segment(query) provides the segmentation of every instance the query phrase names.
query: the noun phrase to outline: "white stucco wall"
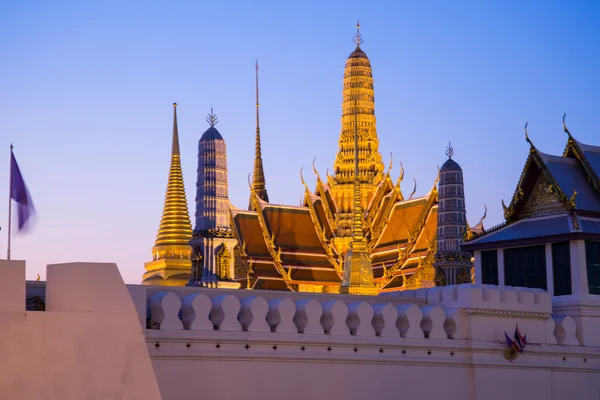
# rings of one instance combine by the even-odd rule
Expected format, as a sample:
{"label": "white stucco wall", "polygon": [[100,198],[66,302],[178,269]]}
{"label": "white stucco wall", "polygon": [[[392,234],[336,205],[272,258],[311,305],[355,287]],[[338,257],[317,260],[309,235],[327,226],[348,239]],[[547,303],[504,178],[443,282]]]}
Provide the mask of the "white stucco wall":
{"label": "white stucco wall", "polygon": [[[248,291],[185,290],[166,288],[145,288],[153,329],[146,329],[146,339],[163,398],[182,400],[203,397],[214,399],[240,398],[261,400],[276,399],[476,399],[489,400],[600,399],[600,349],[594,341],[581,342],[577,332],[585,327],[569,315],[554,315],[550,295],[542,290],[482,285],[461,285],[407,292],[384,297],[323,296],[317,294],[279,293],[259,293],[248,297]],[[506,345],[504,331],[512,337],[517,322],[528,343],[524,352],[512,361],[505,358]],[[311,328],[299,333],[301,321],[311,320]],[[140,289],[129,288],[139,300],[144,297]],[[597,310],[600,304],[589,306]]]}
{"label": "white stucco wall", "polygon": [[46,312],[25,312],[25,263],[16,261],[0,261],[0,270],[4,278],[0,290],[0,304],[16,304],[10,309],[0,306],[0,398],[13,400],[122,399],[161,399],[135,308],[115,264],[79,263],[49,265],[47,269]]}

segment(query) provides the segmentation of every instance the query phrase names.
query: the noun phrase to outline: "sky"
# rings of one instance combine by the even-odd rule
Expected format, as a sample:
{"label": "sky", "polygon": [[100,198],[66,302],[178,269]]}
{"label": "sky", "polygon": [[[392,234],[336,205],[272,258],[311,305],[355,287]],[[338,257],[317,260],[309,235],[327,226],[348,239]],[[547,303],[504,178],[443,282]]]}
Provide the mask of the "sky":
{"label": "sky", "polygon": [[[0,254],[4,258],[8,229],[8,184],[10,143],[38,213],[30,232],[12,235],[12,259],[26,259],[28,279],[44,278],[46,264],[76,261],[116,262],[126,283],[139,283],[151,253],[161,216],[169,169],[173,102],[177,102],[182,164],[190,215],[194,214],[198,139],[208,127],[205,119],[212,106],[220,121],[217,126],[227,143],[230,200],[235,207],[246,208],[249,194],[247,179],[253,164],[255,123],[254,60],[260,64],[260,115],[264,166],[271,203],[298,205],[303,192],[299,170],[311,171],[313,157],[321,174],[333,166],[340,130],[343,68],[352,50],[356,19],[360,18],[363,48],[373,68],[377,130],[386,167],[393,152],[392,178],[398,177],[400,160],[405,168],[404,195],[411,193],[413,176],[417,181],[417,196],[430,191],[450,140],[456,153],[453,158],[463,167],[468,222],[476,224],[488,206],[487,228],[503,222],[501,200],[510,201],[528,154],[523,128],[527,121],[529,136],[540,151],[561,155],[567,140],[561,125],[565,111],[570,132],[581,142],[600,145],[600,3],[593,1],[304,1],[300,2],[232,1],[106,1],[54,1],[0,2],[0,164],[0,194]],[[314,188],[315,176],[305,172],[306,182]]]}

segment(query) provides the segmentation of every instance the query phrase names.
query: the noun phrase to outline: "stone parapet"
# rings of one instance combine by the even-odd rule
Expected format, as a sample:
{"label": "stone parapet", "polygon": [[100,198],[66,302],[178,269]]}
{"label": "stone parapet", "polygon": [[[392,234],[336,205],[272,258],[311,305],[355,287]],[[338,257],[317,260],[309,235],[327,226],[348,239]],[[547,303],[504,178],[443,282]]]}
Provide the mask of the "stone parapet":
{"label": "stone parapet", "polygon": [[505,343],[505,332],[512,336],[517,325],[530,344],[545,344],[580,345],[574,322],[568,315],[552,317],[552,306],[549,294],[541,290],[468,284],[402,292],[395,296],[364,297],[274,292],[232,291],[197,289],[193,291],[174,288],[155,288],[147,292],[148,307],[147,326],[154,330],[195,330],[229,332],[292,333],[308,335],[326,335],[331,338],[340,337],[386,338],[409,339],[466,340]]}

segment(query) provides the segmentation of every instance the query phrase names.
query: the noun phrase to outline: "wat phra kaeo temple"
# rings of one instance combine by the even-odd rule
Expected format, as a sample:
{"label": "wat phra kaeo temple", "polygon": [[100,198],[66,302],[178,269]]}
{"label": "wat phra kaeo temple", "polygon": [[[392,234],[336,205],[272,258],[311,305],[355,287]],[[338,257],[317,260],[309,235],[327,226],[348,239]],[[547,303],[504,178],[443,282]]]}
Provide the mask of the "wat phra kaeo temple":
{"label": "wat phra kaeo temple", "polygon": [[[191,243],[193,250],[188,285],[335,293],[368,294],[471,281],[471,254],[459,251],[464,236],[483,229],[481,222],[471,229],[466,220],[462,169],[452,158],[454,151],[450,145],[447,151],[448,160],[441,167],[437,177],[432,176],[428,192],[422,196],[416,196],[416,180],[410,194],[406,197],[401,189],[404,173],[402,166],[397,180],[391,178],[392,161],[386,170],[383,163],[376,126],[374,86],[371,64],[361,45],[363,41],[357,24],[355,48],[346,61],[343,80],[341,129],[338,150],[333,163],[333,174],[322,177],[313,165],[317,183],[313,190],[301,179],[305,189],[302,204],[298,206],[270,204],[262,159],[258,93],[258,65],[256,65],[256,104],[255,157],[248,209],[241,209],[229,204],[227,196],[227,173],[225,143],[222,136],[215,128],[216,119],[209,117],[210,129],[201,137],[198,154],[198,173],[196,207],[196,225]],[[144,283],[157,284],[169,280],[168,268],[162,269],[147,270]]]}

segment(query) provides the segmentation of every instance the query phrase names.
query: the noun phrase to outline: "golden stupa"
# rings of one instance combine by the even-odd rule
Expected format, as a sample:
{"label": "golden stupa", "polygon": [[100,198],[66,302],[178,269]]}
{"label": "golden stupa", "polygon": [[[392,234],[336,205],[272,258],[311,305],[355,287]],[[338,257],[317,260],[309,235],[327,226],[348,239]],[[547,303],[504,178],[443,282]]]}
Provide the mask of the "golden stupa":
{"label": "golden stupa", "polygon": [[192,238],[192,228],[189,215],[181,167],[179,140],[177,122],[176,102],[174,103],[173,131],[170,168],[164,207],[158,233],[152,252],[153,260],[145,264],[145,272],[142,279],[142,284],[149,285],[183,286],[190,280],[192,248],[189,243]]}

